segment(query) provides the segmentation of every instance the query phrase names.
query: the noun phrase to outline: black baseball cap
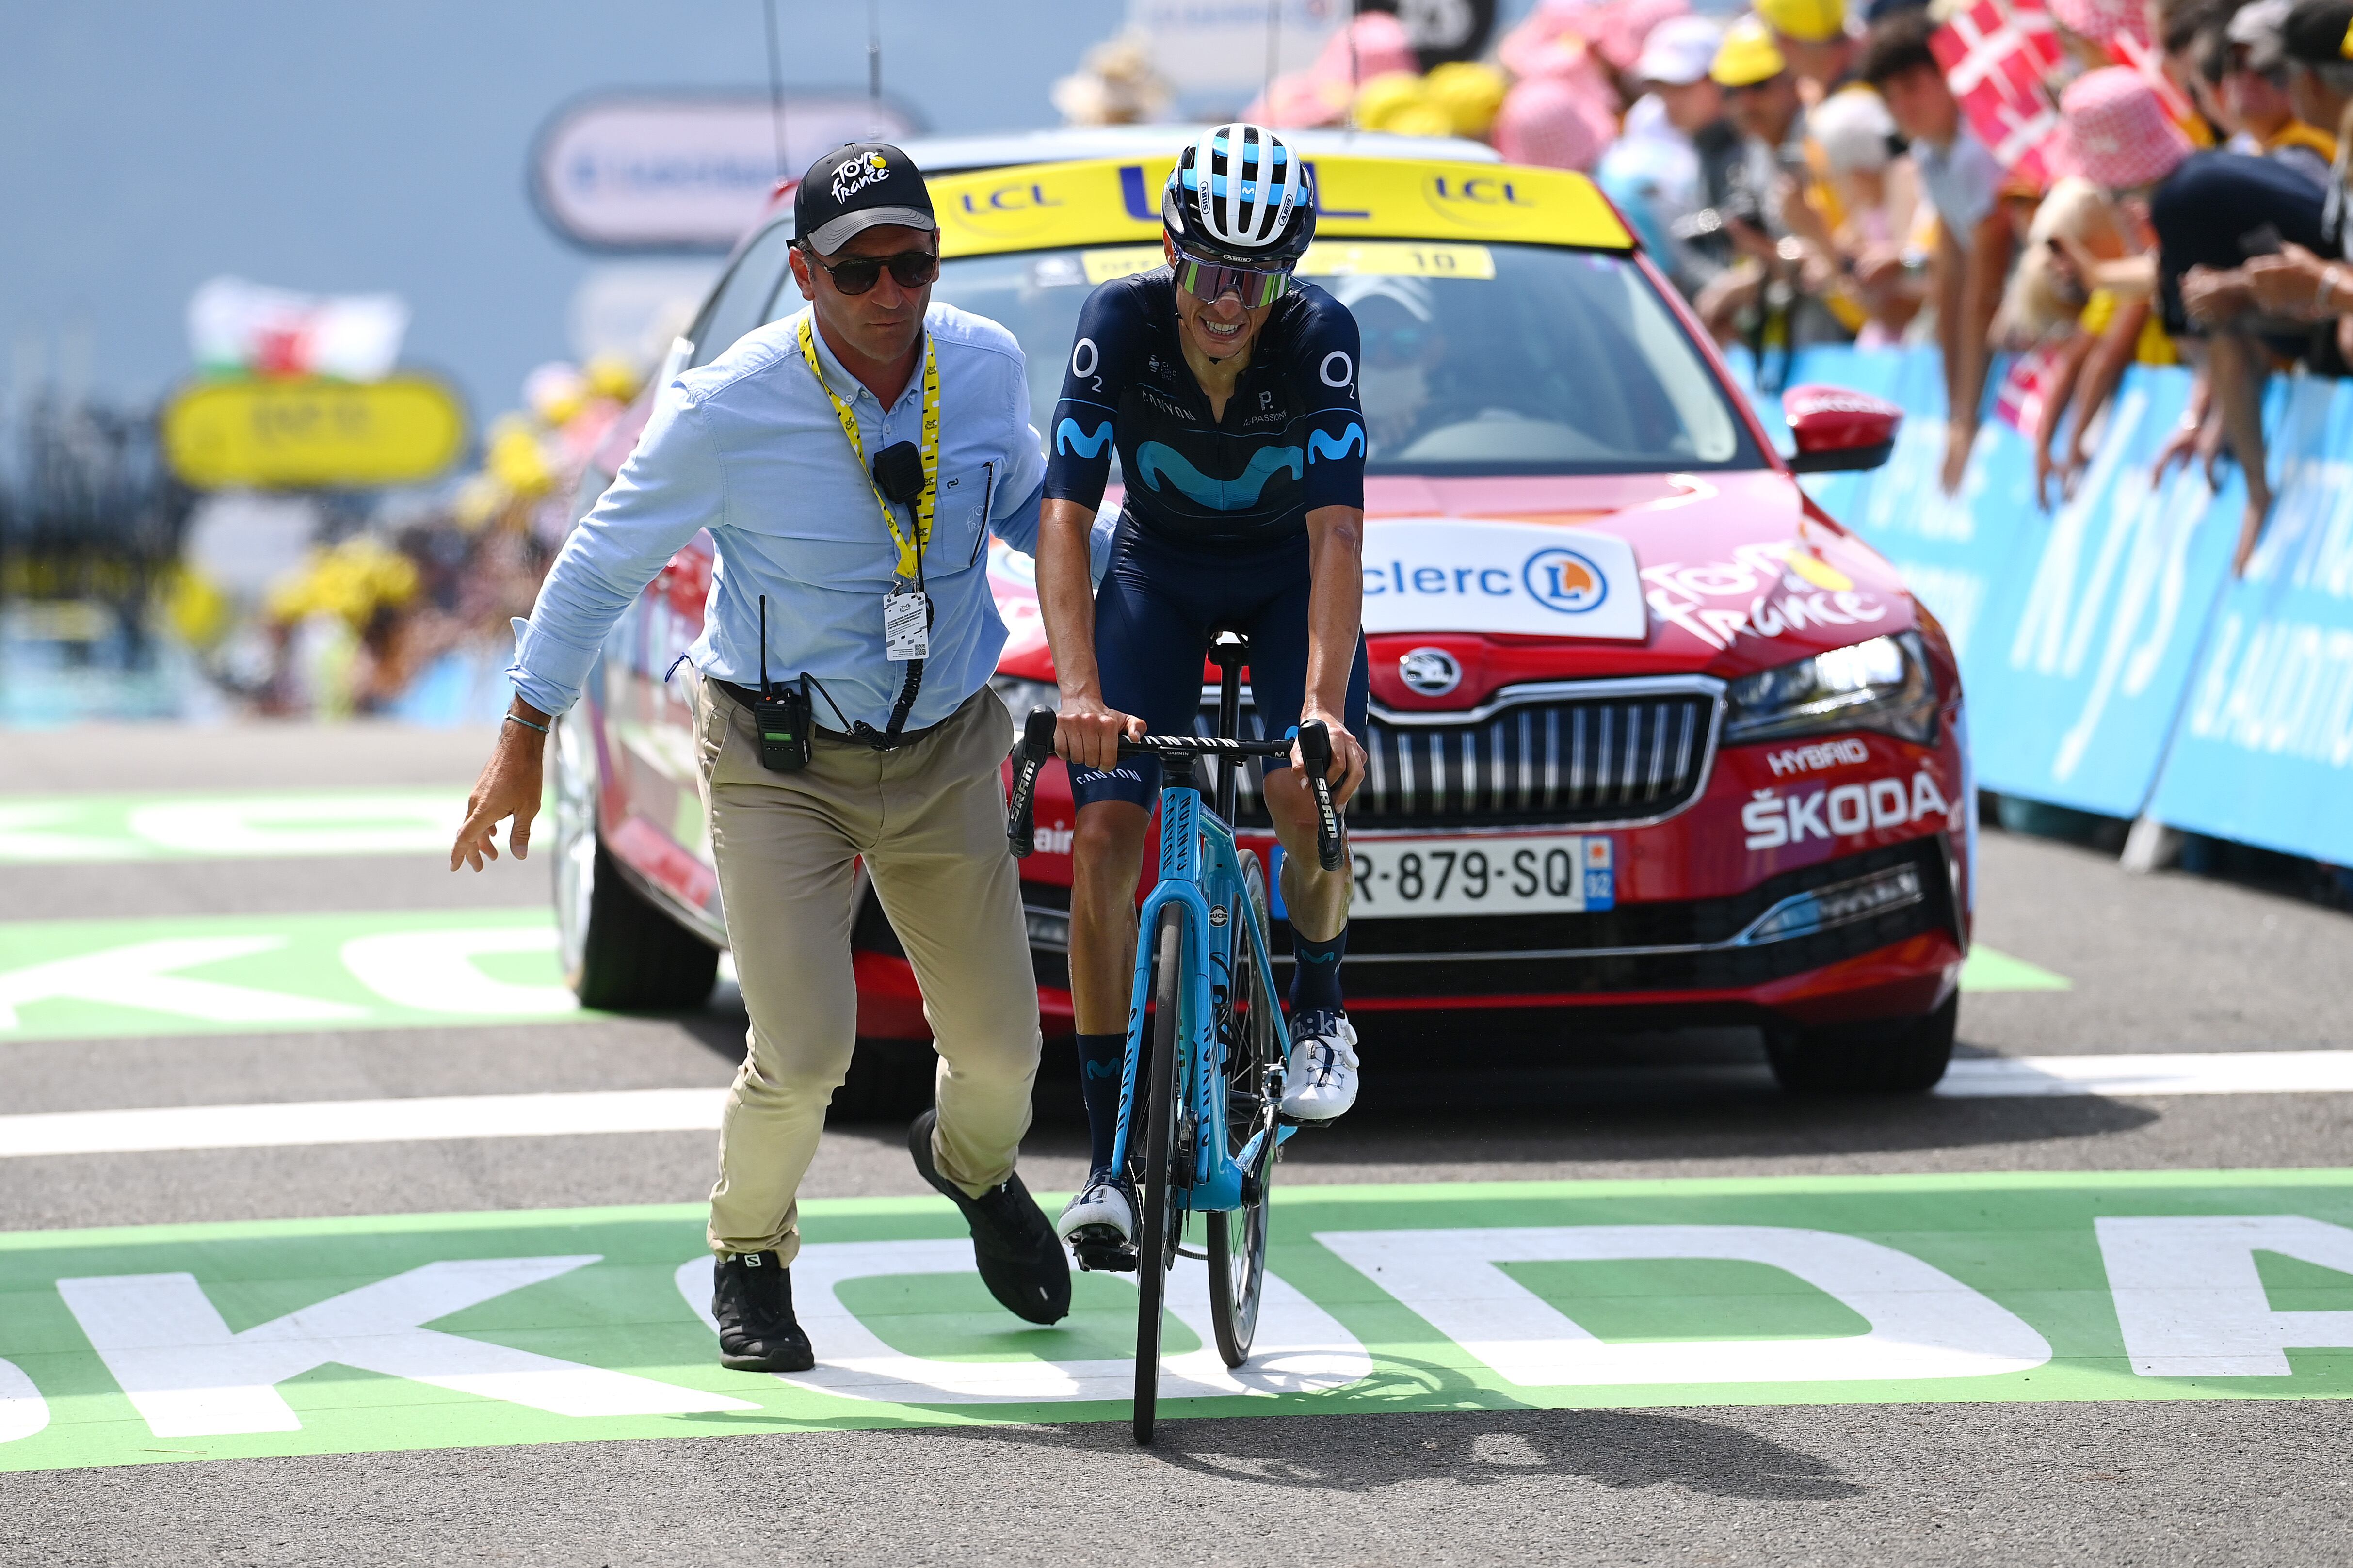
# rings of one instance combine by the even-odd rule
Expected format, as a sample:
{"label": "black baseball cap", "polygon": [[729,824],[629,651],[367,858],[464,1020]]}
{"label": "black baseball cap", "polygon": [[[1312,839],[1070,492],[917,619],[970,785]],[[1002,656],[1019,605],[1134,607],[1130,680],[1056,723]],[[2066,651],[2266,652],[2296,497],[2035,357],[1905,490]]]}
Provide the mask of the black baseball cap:
{"label": "black baseball cap", "polygon": [[2345,50],[2349,28],[2353,28],[2353,0],[2298,0],[2281,27],[2281,44],[2287,58],[2309,64],[2346,64],[2348,58]]}
{"label": "black baseball cap", "polygon": [[857,234],[873,226],[896,225],[932,233],[937,229],[933,205],[921,172],[904,152],[885,142],[849,143],[818,158],[805,174],[795,195],[795,232],[820,255],[832,255]]}

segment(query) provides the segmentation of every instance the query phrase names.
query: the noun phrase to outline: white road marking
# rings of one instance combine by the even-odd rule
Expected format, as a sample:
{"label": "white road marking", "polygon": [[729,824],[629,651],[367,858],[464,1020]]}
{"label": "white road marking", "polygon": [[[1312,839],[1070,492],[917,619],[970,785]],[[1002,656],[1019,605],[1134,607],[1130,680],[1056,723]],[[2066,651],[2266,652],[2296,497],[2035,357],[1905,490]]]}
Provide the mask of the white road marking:
{"label": "white road marking", "polygon": [[0,1117],[0,1157],[486,1138],[717,1129],[726,1089],[693,1089],[444,1097],[62,1112]]}
{"label": "white road marking", "polygon": [[2353,1049],[2152,1053],[1956,1059],[1935,1092],[1947,1098],[2000,1098],[2094,1095],[2114,1097],[2268,1093],[2353,1093]]}
{"label": "white road marking", "polygon": [[[0,1158],[79,1154],[718,1129],[726,1089],[695,1088],[182,1107],[0,1115]],[[1957,1060],[1936,1094],[1950,1098],[2034,1098],[2058,1096],[2147,1096],[2267,1093],[2353,1093],[2353,1049],[1978,1058]]]}

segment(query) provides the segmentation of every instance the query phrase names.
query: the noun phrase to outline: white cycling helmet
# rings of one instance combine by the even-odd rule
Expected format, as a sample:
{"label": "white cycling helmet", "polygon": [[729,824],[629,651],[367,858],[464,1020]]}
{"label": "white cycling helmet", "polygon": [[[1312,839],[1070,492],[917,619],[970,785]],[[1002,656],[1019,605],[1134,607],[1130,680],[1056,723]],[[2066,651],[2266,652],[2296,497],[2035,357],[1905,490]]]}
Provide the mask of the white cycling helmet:
{"label": "white cycling helmet", "polygon": [[1236,121],[1219,128],[1184,148],[1164,188],[1161,208],[1164,225],[1182,250],[1202,259],[1244,268],[1287,271],[1306,249],[1316,226],[1314,186],[1299,157],[1274,132],[1255,124]]}

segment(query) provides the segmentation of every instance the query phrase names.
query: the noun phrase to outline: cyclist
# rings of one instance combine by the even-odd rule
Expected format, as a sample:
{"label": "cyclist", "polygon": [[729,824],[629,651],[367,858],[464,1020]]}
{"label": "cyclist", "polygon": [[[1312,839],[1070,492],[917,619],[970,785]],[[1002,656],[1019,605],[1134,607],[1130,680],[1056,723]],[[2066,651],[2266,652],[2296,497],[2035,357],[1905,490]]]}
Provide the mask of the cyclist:
{"label": "cyclist", "polygon": [[[1165,267],[1101,285],[1084,305],[1052,425],[1039,538],[1037,586],[1061,692],[1056,750],[1069,763],[1076,809],[1070,965],[1093,1173],[1058,1226],[1084,1267],[1134,1268],[1134,1194],[1112,1163],[1136,938],[1135,888],[1160,768],[1156,760],[1117,756],[1121,736],[1191,731],[1201,700],[1204,650],[1213,626],[1240,625],[1250,639],[1250,691],[1262,734],[1278,738],[1304,719],[1322,719],[1333,734],[1333,798],[1344,804],[1363,778],[1367,670],[1359,630],[1365,429],[1357,389],[1358,329],[1345,306],[1291,275],[1315,230],[1311,172],[1265,128],[1237,122],[1186,146],[1162,192]],[[1280,894],[1293,929],[1292,1055],[1282,1086],[1282,1110],[1302,1122],[1333,1119],[1355,1101],[1358,1065],[1338,981],[1351,889],[1348,869],[1323,872],[1315,854],[1313,799],[1295,750],[1290,770],[1269,770],[1263,791],[1283,852]],[[1116,449],[1126,488],[1101,589],[1090,590],[1088,538]]]}

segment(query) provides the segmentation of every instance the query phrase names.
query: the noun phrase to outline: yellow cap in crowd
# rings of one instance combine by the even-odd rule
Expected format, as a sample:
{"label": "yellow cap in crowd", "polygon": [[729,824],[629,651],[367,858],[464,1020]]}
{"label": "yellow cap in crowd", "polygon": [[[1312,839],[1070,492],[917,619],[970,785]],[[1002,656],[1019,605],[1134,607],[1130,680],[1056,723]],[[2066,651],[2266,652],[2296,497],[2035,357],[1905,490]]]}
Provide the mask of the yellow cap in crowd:
{"label": "yellow cap in crowd", "polygon": [[1757,0],[1756,12],[1779,35],[1804,42],[1823,42],[1844,35],[1846,20],[1843,0]]}
{"label": "yellow cap in crowd", "polygon": [[1722,88],[1749,87],[1782,74],[1787,66],[1769,27],[1756,16],[1743,17],[1727,28],[1711,66],[1710,75]]}

